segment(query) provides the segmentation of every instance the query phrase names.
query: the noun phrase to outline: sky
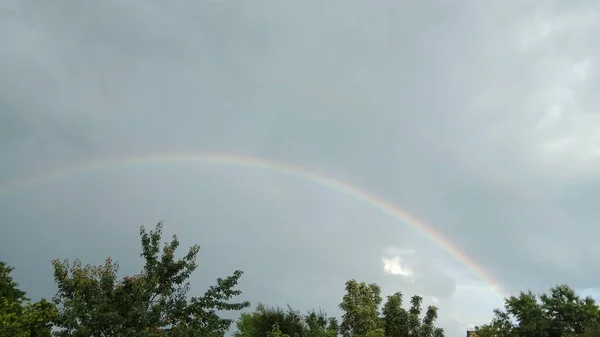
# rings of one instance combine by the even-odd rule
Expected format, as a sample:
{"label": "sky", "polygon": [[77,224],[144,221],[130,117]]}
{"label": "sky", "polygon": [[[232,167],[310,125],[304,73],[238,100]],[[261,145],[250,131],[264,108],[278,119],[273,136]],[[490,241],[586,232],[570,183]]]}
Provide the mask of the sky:
{"label": "sky", "polygon": [[[166,238],[176,232],[184,247],[200,243],[199,269],[192,277],[192,293],[199,294],[216,279],[241,268],[245,273],[240,283],[243,299],[305,310],[320,307],[336,316],[346,280],[351,278],[381,285],[385,296],[401,290],[407,297],[418,293],[441,309],[438,323],[449,337],[463,336],[467,327],[488,322],[502,301],[497,292],[423,233],[371,205],[305,178],[262,169],[215,163],[152,161],[128,165],[101,165],[112,158],[131,158],[173,153],[223,153],[270,159],[311,169],[375,194],[430,226],[471,259],[510,294],[529,289],[539,293],[564,282],[586,295],[598,295],[600,284],[598,236],[600,213],[600,130],[598,65],[600,10],[594,1],[357,1],[353,0],[307,1],[65,1],[4,0],[0,2],[0,201],[0,259],[16,267],[15,278],[32,298],[51,297],[55,292],[50,261],[55,258],[78,258],[87,263],[102,263],[108,255],[120,262],[122,275],[140,270],[138,226],[150,228],[163,219]],[[68,171],[92,162],[97,164],[90,170]]]}

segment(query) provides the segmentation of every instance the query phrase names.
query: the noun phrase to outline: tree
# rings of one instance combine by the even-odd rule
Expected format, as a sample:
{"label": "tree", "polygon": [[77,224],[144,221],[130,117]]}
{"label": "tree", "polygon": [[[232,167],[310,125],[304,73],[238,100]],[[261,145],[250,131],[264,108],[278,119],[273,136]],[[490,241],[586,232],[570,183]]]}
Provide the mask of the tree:
{"label": "tree", "polygon": [[408,336],[409,328],[409,319],[408,312],[403,307],[403,298],[402,293],[398,292],[388,297],[382,311],[383,317],[383,322],[385,334],[386,337],[401,337]]}
{"label": "tree", "polygon": [[444,329],[435,327],[435,321],[438,315],[437,308],[433,306],[429,306],[423,318],[421,320],[421,311],[422,297],[416,295],[411,298],[411,306],[409,310],[404,309],[402,305],[403,299],[402,293],[398,292],[388,297],[382,311],[383,317],[384,332],[386,337],[403,337],[407,336],[424,337],[444,337]]}
{"label": "tree", "polygon": [[234,337],[263,337],[269,334],[276,333],[275,330],[287,336],[294,337],[337,337],[338,323],[335,318],[328,318],[325,312],[321,310],[317,311],[313,310],[304,315],[288,306],[287,310],[277,307],[269,307],[262,304],[258,304],[256,310],[251,313],[242,313],[237,323],[237,327],[238,331],[234,333]]}
{"label": "tree", "polygon": [[[428,306],[424,316],[418,327],[416,336],[425,337],[444,337],[444,332],[443,328],[439,328],[435,326],[435,322],[438,317],[438,311],[437,307],[433,306]],[[413,304],[413,307],[411,307],[411,314],[414,307],[414,314],[418,321],[421,313],[420,306],[422,299],[420,296],[413,296],[412,303],[416,303],[418,298],[419,307],[418,305],[419,310],[415,310],[417,306]]]}
{"label": "tree", "polygon": [[560,285],[550,289],[550,294],[535,295],[530,291],[520,293],[518,297],[512,296],[505,300],[504,310],[498,309],[494,311],[494,317],[491,323],[477,328],[477,334],[482,337],[500,336],[515,337],[551,337],[574,336],[596,336],[600,325],[600,309],[591,297],[581,298],[568,285]]}
{"label": "tree", "polygon": [[312,310],[305,316],[305,320],[308,326],[307,337],[337,337],[339,330],[339,325],[337,319],[334,317],[330,317],[328,318],[326,313],[322,310],[316,311]]}
{"label": "tree", "polygon": [[18,288],[18,284],[14,282],[10,274],[14,269],[4,262],[0,262],[0,336],[25,337],[47,337],[51,335],[51,320],[56,316],[56,309],[54,305],[43,299],[35,303],[31,303],[29,298],[26,297],[26,293]]}
{"label": "tree", "polygon": [[290,337],[290,336],[281,332],[278,324],[275,324],[272,329],[272,330],[267,333],[266,336],[267,337]]}
{"label": "tree", "polygon": [[421,319],[422,298],[418,296],[411,297],[411,306],[407,311],[402,304],[402,293],[399,292],[387,297],[387,301],[383,307],[381,316],[379,309],[382,300],[380,287],[376,284],[368,284],[349,279],[346,283],[346,292],[339,307],[344,311],[341,326],[336,318],[330,317],[322,310],[312,310],[303,316],[298,312],[289,307],[286,311],[278,307],[269,307],[259,304],[253,313],[242,313],[237,323],[238,330],[233,336],[238,337],[251,337],[280,336],[285,335],[289,337],[337,337],[340,332],[345,337],[444,337],[444,330],[434,326],[438,315],[437,308],[430,305]]}
{"label": "tree", "polygon": [[344,312],[340,329],[340,333],[345,337],[383,337],[384,333],[383,325],[379,315],[379,307],[382,301],[381,290],[377,284],[367,284],[363,282],[360,283],[353,279],[346,282],[346,292],[339,307]]}
{"label": "tree", "polygon": [[253,313],[242,313],[237,323],[238,332],[234,333],[234,337],[263,337],[272,332],[275,326],[277,326],[277,331],[281,331],[285,335],[293,337],[301,337],[306,336],[307,327],[301,314],[297,311],[288,306],[287,310],[277,307],[270,307],[259,303]]}
{"label": "tree", "polygon": [[60,261],[53,261],[55,280],[58,286],[58,291],[54,299],[59,308],[59,313],[53,323],[61,330],[56,333],[57,337],[127,336],[224,336],[233,320],[220,318],[216,311],[241,310],[249,306],[248,302],[229,303],[232,298],[241,294],[240,290],[234,289],[243,273],[236,270],[231,276],[217,279],[217,284],[210,287],[203,296],[187,298],[190,284],[188,280],[192,272],[197,268],[196,259],[200,247],[194,244],[183,258],[175,258],[174,254],[180,243],[175,235],[170,242],[164,243],[161,254],[162,221],[154,229],[148,232],[141,226],[140,233],[144,267],[138,275],[117,279],[118,265],[109,258],[100,266],[82,265],[78,259],[70,265],[68,260]]}
{"label": "tree", "polygon": [[19,289],[18,287],[18,283],[14,282],[11,275],[10,275],[14,269],[5,263],[0,261],[0,298],[1,298],[10,302],[15,302],[20,304],[24,301],[26,301],[26,292]]}

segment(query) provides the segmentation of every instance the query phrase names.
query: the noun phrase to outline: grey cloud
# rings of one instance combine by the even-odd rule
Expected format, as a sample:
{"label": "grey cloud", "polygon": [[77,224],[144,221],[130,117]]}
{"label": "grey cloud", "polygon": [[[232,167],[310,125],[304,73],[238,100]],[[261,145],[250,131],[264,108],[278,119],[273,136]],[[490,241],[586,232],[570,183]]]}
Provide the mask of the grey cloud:
{"label": "grey cloud", "polygon": [[[62,1],[60,6],[33,1],[6,2],[0,25],[3,50],[0,56],[0,150],[3,156],[0,183],[40,173],[46,167],[58,167],[102,157],[174,151],[223,151],[271,157],[319,169],[381,195],[446,236],[510,290],[539,289],[564,281],[585,289],[597,284],[595,238],[597,162],[590,158],[596,149],[596,57],[597,13],[591,1],[537,3],[517,1],[489,2],[463,1],[449,5],[441,1],[409,3],[386,1],[367,6],[356,1],[283,3],[269,0],[250,3],[181,1],[176,5],[155,1],[134,4],[112,1],[85,3]],[[9,224],[8,239],[0,239],[3,257],[16,266],[20,282],[36,296],[52,293],[52,283],[31,276],[49,274],[49,257],[75,256],[101,263],[107,254],[118,255],[127,271],[136,266],[138,225],[163,220],[188,243],[204,245],[201,265],[206,271],[196,280],[200,286],[237,267],[246,271],[243,288],[248,299],[306,307],[322,305],[333,313],[349,277],[382,283],[386,289],[440,297],[449,313],[441,312],[441,322],[457,337],[463,326],[482,317],[456,307],[479,301],[482,295],[465,296],[461,286],[474,277],[461,271],[451,275],[434,261],[451,259],[422,235],[373,208],[313,184],[268,173],[209,165],[155,165],[85,172],[2,196],[2,222]],[[415,285],[384,273],[380,260],[389,246],[415,249],[415,271],[421,276]],[[572,143],[563,150],[545,150],[566,140]]]}

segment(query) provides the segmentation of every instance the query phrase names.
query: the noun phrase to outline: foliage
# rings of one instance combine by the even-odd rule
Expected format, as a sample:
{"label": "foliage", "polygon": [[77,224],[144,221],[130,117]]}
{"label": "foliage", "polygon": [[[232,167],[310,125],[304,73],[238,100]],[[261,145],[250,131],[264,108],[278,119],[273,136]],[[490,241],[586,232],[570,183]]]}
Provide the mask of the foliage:
{"label": "foliage", "polygon": [[433,306],[429,306],[426,311],[425,316],[421,319],[421,311],[422,297],[416,295],[411,298],[411,306],[409,310],[404,309],[402,305],[403,299],[402,293],[398,292],[388,297],[382,311],[385,336],[394,337],[412,336],[419,337],[444,337],[444,329],[438,328],[434,325],[438,315],[437,308]]}
{"label": "foliage", "polygon": [[338,320],[334,317],[330,317],[328,318],[326,313],[321,310],[317,311],[313,310],[314,311],[309,311],[308,315],[305,316],[305,320],[307,324],[308,329],[307,333],[307,337],[337,337],[339,330],[339,325]]}
{"label": "foliage", "polygon": [[183,258],[175,258],[174,254],[179,245],[177,237],[173,236],[172,240],[164,244],[161,251],[162,223],[158,223],[155,230],[147,232],[142,226],[140,230],[142,250],[141,254],[145,262],[143,269],[138,275],[125,277],[119,280],[117,276],[118,264],[112,262],[109,257],[103,266],[83,265],[77,260],[70,264],[68,260],[63,261],[53,260],[54,276],[59,289],[53,301],[59,306],[59,313],[53,323],[61,330],[55,334],[59,337],[80,336],[109,336],[113,337],[130,336],[223,336],[233,321],[218,317],[217,311],[240,310],[249,306],[249,302],[229,303],[230,299],[242,293],[234,289],[243,272],[237,271],[223,279],[219,278],[216,285],[209,288],[203,296],[188,298],[189,284],[188,279],[197,266],[196,257],[200,249],[197,245],[192,246]]}
{"label": "foliage", "polygon": [[[238,311],[251,306],[248,302],[231,302],[242,293],[235,288],[243,272],[237,271],[225,278],[221,278],[200,297],[188,297],[190,288],[189,277],[197,269],[196,258],[201,247],[193,245],[181,259],[174,256],[180,244],[176,236],[162,245],[162,223],[158,223],[155,229],[147,232],[144,227],[140,227],[141,253],[144,263],[141,271],[134,276],[118,277],[119,265],[108,258],[103,265],[84,265],[78,260],[53,260],[54,276],[58,289],[52,303],[43,299],[36,303],[30,303],[11,276],[12,268],[0,261],[0,336],[25,337],[144,337],[223,337],[234,321],[218,316],[222,311]],[[269,307],[259,303],[254,311],[242,313],[237,322],[235,337],[336,337],[340,334],[345,337],[444,337],[444,331],[434,325],[438,315],[437,307],[429,306],[423,315],[421,296],[412,296],[409,309],[404,309],[402,293],[398,292],[388,297],[381,309],[383,300],[379,285],[350,280],[345,283],[345,293],[338,307],[342,310],[341,325],[335,317],[330,317],[322,310],[310,310],[305,315],[291,308]],[[598,324],[597,306],[584,303],[585,315],[570,311],[569,320],[578,320],[586,324],[586,337],[597,337]],[[565,324],[557,324],[548,327],[565,330]],[[498,320],[493,325],[481,328],[497,329]]]}
{"label": "foliage", "polygon": [[6,264],[5,262],[0,262],[0,297],[8,301],[8,302],[20,304],[28,299],[25,297],[26,293],[18,288],[18,283],[14,282],[11,275],[10,275],[14,269]]}
{"label": "foliage", "polygon": [[274,324],[272,330],[268,332],[266,336],[269,337],[289,337],[289,335],[285,334],[284,334],[280,331],[279,326],[278,324]]}
{"label": "foliage", "polygon": [[491,323],[477,328],[477,334],[482,337],[500,336],[513,337],[552,337],[575,336],[586,336],[590,337],[600,336],[598,327],[600,323],[600,309],[591,297],[582,298],[575,294],[574,290],[566,285],[560,285],[550,289],[549,294],[536,295],[531,292],[521,292],[518,297],[512,296],[505,300],[504,310],[498,309],[494,311],[494,317]]}
{"label": "foliage", "polygon": [[0,262],[0,336],[28,337],[33,336],[45,337],[51,335],[51,328],[50,321],[56,316],[56,307],[44,299],[32,304],[26,296],[25,298],[26,293],[18,288],[18,284],[14,282],[10,274],[14,269],[3,262]]}
{"label": "foliage", "polygon": [[[194,244],[181,259],[174,256],[180,244],[176,236],[161,246],[162,223],[158,223],[155,229],[147,232],[144,227],[140,228],[143,268],[137,275],[118,278],[119,266],[108,257],[103,265],[83,265],[78,259],[73,262],[53,260],[54,278],[59,288],[52,303],[42,299],[34,304],[10,277],[13,268],[0,261],[0,336],[23,337],[199,337],[223,337],[234,321],[218,316],[221,311],[238,311],[251,306],[247,301],[231,302],[233,298],[242,294],[236,288],[242,272],[238,270],[228,277],[221,278],[200,297],[189,297],[190,284],[188,280],[197,267],[196,260],[200,247]],[[409,307],[405,308],[401,291],[389,296],[382,307],[381,288],[376,284],[369,284],[351,279],[345,283],[345,293],[338,307],[343,311],[341,323],[321,310],[303,314],[289,307],[285,310],[260,304],[250,313],[241,313],[234,337],[336,337],[340,334],[345,337],[444,337],[444,330],[435,326],[439,309],[430,305],[423,314],[423,298],[417,295],[411,297]],[[504,308],[494,310],[494,316],[490,323],[476,328],[475,335],[479,337],[600,337],[600,308],[591,297],[582,298],[566,285],[559,285],[537,296],[530,291],[505,299]]]}
{"label": "foliage", "polygon": [[339,306],[343,312],[341,326],[334,317],[328,317],[324,311],[309,311],[305,316],[289,307],[287,311],[277,307],[269,307],[259,304],[253,313],[243,313],[237,323],[238,330],[233,336],[239,337],[287,336],[292,337],[337,337],[340,333],[346,337],[444,337],[444,330],[434,326],[437,318],[437,308],[430,305],[422,318],[422,298],[414,295],[411,300],[411,306],[408,310],[402,307],[402,294],[399,292],[389,297],[380,314],[379,308],[382,302],[381,289],[377,284],[368,284],[349,279],[346,283],[346,292]]}
{"label": "foliage", "polygon": [[233,335],[237,337],[261,337],[267,335],[276,325],[278,330],[281,329],[283,334],[291,336],[303,336],[305,332],[306,328],[302,315],[290,307],[286,311],[278,307],[270,307],[259,303],[253,313],[242,313],[237,323],[238,332]]}
{"label": "foliage", "polygon": [[233,335],[236,337],[262,337],[274,333],[275,329],[284,335],[294,337],[333,337],[337,336],[338,324],[336,318],[327,318],[327,315],[322,311],[309,311],[307,315],[302,315],[299,311],[293,310],[290,306],[286,311],[279,307],[269,307],[262,304],[258,304],[256,310],[251,313],[242,313],[237,323],[237,327],[238,331]]}
{"label": "foliage", "polygon": [[383,337],[384,333],[383,325],[380,318],[379,309],[382,300],[380,287],[376,284],[367,284],[364,282],[359,283],[355,280],[350,280],[346,282],[346,292],[339,306],[344,312],[340,329],[341,334],[345,337]]}

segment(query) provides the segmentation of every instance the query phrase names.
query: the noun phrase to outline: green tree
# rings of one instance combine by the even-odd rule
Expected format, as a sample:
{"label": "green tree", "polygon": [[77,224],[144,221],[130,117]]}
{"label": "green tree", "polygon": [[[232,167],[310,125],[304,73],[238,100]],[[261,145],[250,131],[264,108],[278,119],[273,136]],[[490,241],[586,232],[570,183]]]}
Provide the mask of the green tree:
{"label": "green tree", "polygon": [[339,329],[337,319],[332,317],[328,318],[325,312],[321,310],[317,311],[313,310],[309,311],[307,315],[301,315],[299,311],[295,310],[288,306],[287,310],[277,307],[270,307],[262,304],[258,304],[256,310],[251,313],[242,313],[237,322],[237,327],[238,331],[234,333],[234,337],[263,337],[269,334],[274,334],[275,329],[285,335],[293,337],[336,337]]}
{"label": "green tree", "polygon": [[322,310],[317,311],[311,309],[305,317],[305,321],[308,327],[307,337],[335,337],[338,335],[339,327],[339,323],[335,317],[330,317],[328,318],[326,313]]}
{"label": "green tree", "polygon": [[28,299],[24,296],[26,296],[26,292],[19,289],[18,287],[18,283],[14,282],[11,275],[10,275],[15,268],[9,266],[4,262],[0,262],[0,298],[4,299],[12,303],[16,303],[20,304]]}
{"label": "green tree", "polygon": [[288,306],[287,310],[277,307],[270,307],[259,303],[253,313],[242,313],[237,323],[237,331],[233,336],[240,337],[263,337],[270,333],[275,326],[284,334],[293,337],[303,337],[307,335],[307,326],[300,312],[295,310]]}
{"label": "green tree", "polygon": [[587,326],[584,333],[582,334],[569,334],[565,337],[600,337],[600,325],[597,323],[593,324],[591,324]]}
{"label": "green tree", "polygon": [[282,333],[280,329],[278,324],[274,324],[271,331],[269,331],[266,335],[266,337],[290,337],[289,335]]}
{"label": "green tree", "polygon": [[84,337],[109,336],[113,337],[136,336],[224,336],[233,321],[219,317],[216,311],[241,310],[249,306],[248,302],[229,303],[232,298],[242,293],[235,288],[243,272],[235,271],[231,276],[217,279],[217,284],[210,287],[202,296],[188,298],[189,284],[188,280],[192,272],[197,268],[196,259],[200,247],[194,244],[183,258],[175,258],[175,252],[179,246],[179,242],[175,234],[170,242],[164,243],[161,253],[162,221],[154,229],[148,232],[141,226],[140,233],[144,266],[139,275],[117,278],[118,265],[108,258],[104,265],[97,266],[87,265],[83,266],[78,259],[70,265],[68,260],[60,261],[53,261],[55,280],[58,286],[58,291],[54,299],[59,308],[59,313],[53,323],[61,330],[55,333],[57,337]]}
{"label": "green tree", "polygon": [[387,297],[387,300],[382,310],[385,335],[387,337],[403,337],[408,336],[409,329],[408,320],[408,312],[403,307],[403,297],[402,293],[399,292]]}
{"label": "green tree", "polygon": [[0,336],[23,337],[49,337],[51,334],[51,320],[56,316],[56,307],[42,298],[39,302],[33,303],[26,297],[26,293],[18,288],[18,284],[14,282],[10,274],[14,269],[10,267],[4,262],[0,262]]}
{"label": "green tree", "polygon": [[340,333],[345,337],[444,337],[444,330],[435,326],[435,322],[438,316],[438,309],[430,305],[422,316],[422,299],[419,295],[411,297],[411,305],[408,310],[403,307],[402,294],[398,292],[388,297],[380,315],[379,309],[382,300],[380,287],[376,284],[368,284],[349,279],[346,283],[346,292],[340,304],[343,314],[341,326],[335,317],[330,317],[322,310],[310,310],[303,316],[297,311],[290,308],[286,310],[276,307],[270,307],[259,304],[254,312],[248,313],[242,313],[237,323],[237,331],[233,336],[240,337],[287,336],[292,337],[337,337]]}
{"label": "green tree", "polygon": [[549,294],[536,295],[531,292],[521,292],[518,297],[512,296],[505,300],[504,310],[498,309],[494,311],[494,317],[491,323],[477,328],[477,334],[482,337],[498,336],[515,337],[552,337],[575,336],[596,336],[600,322],[600,309],[591,297],[582,298],[566,285],[560,285],[550,289]]}
{"label": "green tree", "polygon": [[437,308],[433,306],[429,306],[423,318],[420,318],[421,314],[422,297],[416,295],[411,298],[411,306],[408,311],[403,308],[403,297],[402,293],[398,292],[387,298],[382,311],[383,316],[382,318],[386,337],[404,337],[408,336],[423,337],[444,337],[444,329],[435,327],[435,322],[438,315]]}
{"label": "green tree", "polygon": [[359,283],[355,280],[350,280],[346,282],[346,292],[339,306],[343,312],[342,321],[340,328],[340,333],[345,337],[383,337],[384,331],[382,321],[380,318],[379,307],[382,301],[381,290],[377,284],[367,284],[364,282]]}

